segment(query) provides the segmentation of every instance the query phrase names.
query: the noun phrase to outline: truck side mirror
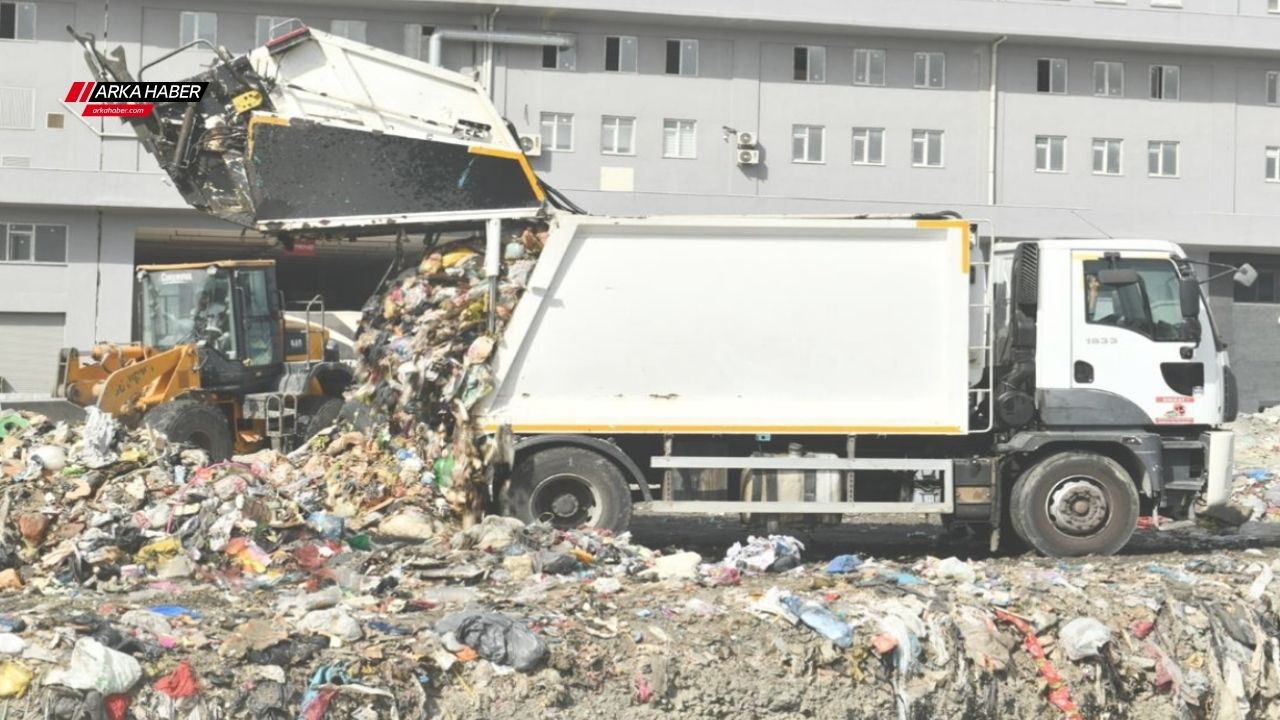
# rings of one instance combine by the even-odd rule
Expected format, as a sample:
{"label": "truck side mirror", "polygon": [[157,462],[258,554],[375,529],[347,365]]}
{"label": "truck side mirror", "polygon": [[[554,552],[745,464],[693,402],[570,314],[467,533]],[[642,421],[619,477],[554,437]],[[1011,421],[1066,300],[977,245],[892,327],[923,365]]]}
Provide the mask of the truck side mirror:
{"label": "truck side mirror", "polygon": [[1179,280],[1179,294],[1181,313],[1184,318],[1195,318],[1199,316],[1200,298],[1199,283],[1196,277],[1184,277]]}
{"label": "truck side mirror", "polygon": [[1107,269],[1101,270],[1097,273],[1097,277],[1100,284],[1106,286],[1123,286],[1140,284],[1140,275],[1136,270],[1124,268],[1125,269]]}
{"label": "truck side mirror", "polygon": [[1251,287],[1258,275],[1257,271],[1248,263],[1244,263],[1234,272],[1233,281],[1245,287]]}

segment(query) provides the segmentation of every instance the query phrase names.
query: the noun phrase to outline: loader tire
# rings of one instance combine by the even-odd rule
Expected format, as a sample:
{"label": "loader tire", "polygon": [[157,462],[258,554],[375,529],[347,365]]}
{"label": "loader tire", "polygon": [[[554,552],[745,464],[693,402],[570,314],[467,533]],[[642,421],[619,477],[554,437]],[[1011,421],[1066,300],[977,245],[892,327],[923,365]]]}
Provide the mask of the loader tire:
{"label": "loader tire", "polygon": [[197,400],[181,399],[159,405],[147,412],[142,421],[148,427],[163,434],[172,443],[196,446],[206,451],[211,461],[216,462],[230,458],[235,448],[230,425],[225,414],[215,407]]}
{"label": "loader tire", "polygon": [[300,422],[298,432],[298,440],[303,443],[311,439],[318,432],[337,423],[344,406],[343,398],[323,395],[302,398],[299,403]]}
{"label": "loader tire", "polygon": [[556,527],[566,529],[587,525],[619,533],[627,530],[632,512],[631,492],[622,470],[612,460],[587,448],[563,445],[537,449],[517,458],[509,479],[501,490],[499,500],[501,512],[529,523],[546,520]]}
{"label": "loader tire", "polygon": [[1117,462],[1105,456],[1087,452],[1063,452],[1046,457],[1025,471],[1015,484],[1010,499],[1010,510],[1013,529],[1030,545],[1044,555],[1054,557],[1074,557],[1086,555],[1112,555],[1126,545],[1135,529],[1139,513],[1139,498],[1133,479]]}

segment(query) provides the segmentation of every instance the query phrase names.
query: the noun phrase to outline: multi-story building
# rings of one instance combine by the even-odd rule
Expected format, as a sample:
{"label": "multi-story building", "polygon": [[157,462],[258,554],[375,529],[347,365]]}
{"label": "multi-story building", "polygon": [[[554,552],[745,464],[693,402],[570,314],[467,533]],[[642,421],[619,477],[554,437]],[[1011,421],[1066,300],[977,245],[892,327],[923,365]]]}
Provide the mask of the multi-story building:
{"label": "multi-story building", "polygon": [[[0,374],[25,391],[47,386],[55,347],[130,337],[132,266],[139,262],[251,255],[279,256],[285,284],[297,299],[323,289],[333,305],[356,308],[392,255],[385,242],[320,244],[307,256],[194,214],[120,121],[81,118],[63,96],[87,71],[65,25],[93,33],[138,68],[189,42],[202,39],[239,53],[301,23],[427,59],[430,35],[448,27],[560,36],[564,45],[443,41],[442,63],[481,81],[517,130],[541,147],[532,164],[543,178],[589,210],[600,213],[897,212],[948,209],[991,221],[997,235],[1010,238],[1137,236],[1178,240],[1203,262],[1252,262],[1260,276],[1251,289],[1220,279],[1211,288],[1219,329],[1231,344],[1245,409],[1280,396],[1280,77],[1280,0],[806,0],[794,3],[711,0],[555,0],[339,3],[117,0],[108,7],[80,0],[0,1],[0,292]],[[147,68],[146,79],[181,79],[208,65],[213,54],[199,46]],[[779,248],[779,269],[804,273],[804,260]],[[754,135],[754,147],[739,148],[744,132]]]}

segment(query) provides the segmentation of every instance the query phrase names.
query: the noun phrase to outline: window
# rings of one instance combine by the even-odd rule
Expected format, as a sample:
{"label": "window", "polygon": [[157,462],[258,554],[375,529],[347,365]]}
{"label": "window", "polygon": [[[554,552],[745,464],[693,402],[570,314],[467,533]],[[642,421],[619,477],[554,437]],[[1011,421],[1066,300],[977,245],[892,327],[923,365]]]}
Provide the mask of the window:
{"label": "window", "polygon": [[302,27],[301,22],[295,18],[279,16],[257,16],[255,37],[257,45],[261,46],[272,40]]}
{"label": "window", "polygon": [[404,52],[407,56],[414,57],[420,60],[428,60],[430,52],[430,37],[434,34],[435,26],[410,23],[404,26],[404,38],[405,48]]}
{"label": "window", "polygon": [[1094,174],[1109,175],[1122,175],[1122,153],[1123,143],[1121,139],[1094,138],[1092,149],[1092,165]]}
{"label": "window", "polygon": [[627,72],[632,73],[637,72],[638,62],[638,42],[636,37],[628,36],[607,36],[606,40],[605,53],[605,70],[612,72]]}
{"label": "window", "polygon": [[635,150],[634,138],[635,134],[635,117],[603,116],[601,131],[601,153],[608,155],[635,155]]}
{"label": "window", "polygon": [[67,254],[67,227],[63,225],[21,224],[13,223],[9,224],[0,223],[0,262],[66,263]]}
{"label": "window", "polygon": [[943,167],[943,132],[939,130],[913,130],[912,139],[912,164],[916,167]]}
{"label": "window", "polygon": [[854,85],[885,86],[886,59],[885,51],[877,49],[854,49]]}
{"label": "window", "polygon": [[793,52],[793,79],[797,81],[821,83],[825,81],[825,47],[819,46],[796,46]]}
{"label": "window", "polygon": [[217,14],[212,12],[203,12],[185,11],[180,13],[180,45],[185,45],[198,40],[203,40],[213,45],[217,45]]}
{"label": "window", "polygon": [[548,150],[567,151],[573,151],[573,114],[543,112],[541,116],[541,132],[543,148]]}
{"label": "window", "polygon": [[331,20],[330,30],[332,34],[356,41],[361,42],[366,42],[367,32],[367,25],[365,21],[359,20]]}
{"label": "window", "polygon": [[1274,71],[1266,72],[1266,103],[1270,105],[1275,105],[1280,104],[1280,72]]}
{"label": "window", "polygon": [[1065,148],[1066,138],[1062,136],[1036,136],[1035,141],[1036,171],[1060,173],[1065,172]]}
{"label": "window", "polygon": [[1123,63],[1100,61],[1094,63],[1094,94],[1098,96],[1123,97]]}
{"label": "window", "polygon": [[576,47],[572,46],[566,47],[558,47],[554,45],[543,45],[542,50],[542,60],[541,65],[543,69],[548,69],[566,71],[572,71],[576,69]]}
{"label": "window", "polygon": [[679,119],[665,119],[663,127],[663,156],[667,158],[696,158],[696,121]]}
{"label": "window", "polygon": [[36,5],[32,2],[0,2],[0,39],[35,40],[36,13]]}
{"label": "window", "polygon": [[1180,67],[1168,65],[1152,65],[1150,71],[1151,93],[1151,99],[1179,100]]}
{"label": "window", "polygon": [[917,52],[914,56],[914,86],[918,88],[926,88],[939,89],[945,87],[945,53],[935,53]]}
{"label": "window", "polygon": [[1037,92],[1043,93],[1066,94],[1067,76],[1067,63],[1066,59],[1042,58],[1037,61]]}
{"label": "window", "polygon": [[800,163],[824,163],[824,142],[825,130],[823,126],[809,125],[793,125],[793,162]]}
{"label": "window", "polygon": [[855,128],[853,129],[852,156],[852,163],[862,165],[883,165],[884,128]]}
{"label": "window", "polygon": [[699,49],[698,40],[668,40],[666,44],[665,73],[674,75],[694,76],[698,74]]}
{"label": "window", "polygon": [[1265,180],[1268,182],[1280,182],[1280,147],[1274,146],[1266,147],[1265,154]]}
{"label": "window", "polygon": [[[1109,325],[1134,332],[1157,341],[1183,342],[1195,339],[1199,331],[1198,322],[1182,317],[1180,298],[1180,276],[1174,263],[1166,259],[1117,258],[1083,261],[1085,296],[1085,319],[1088,324]],[[1124,285],[1100,285],[1099,272],[1112,269],[1124,269],[1137,271],[1138,283]]]}
{"label": "window", "polygon": [[1179,143],[1170,141],[1150,141],[1149,146],[1149,176],[1156,177],[1178,177],[1178,165]]}
{"label": "window", "polygon": [[0,87],[0,129],[35,129],[35,117],[34,88]]}
{"label": "window", "polygon": [[1268,0],[1268,12],[1275,13],[1280,13],[1280,0]]}

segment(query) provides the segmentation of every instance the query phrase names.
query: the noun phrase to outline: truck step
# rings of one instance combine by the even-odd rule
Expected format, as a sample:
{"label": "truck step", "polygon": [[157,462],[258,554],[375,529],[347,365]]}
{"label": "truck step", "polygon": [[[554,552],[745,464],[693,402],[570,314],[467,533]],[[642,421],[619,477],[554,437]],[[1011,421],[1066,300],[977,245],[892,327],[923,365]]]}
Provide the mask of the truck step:
{"label": "truck step", "polygon": [[1163,486],[1165,491],[1181,491],[1200,492],[1204,487],[1204,482],[1200,480],[1181,480],[1167,483]]}
{"label": "truck step", "polygon": [[1198,440],[1175,440],[1161,439],[1161,445],[1164,450],[1199,450],[1204,448],[1204,443]]}

